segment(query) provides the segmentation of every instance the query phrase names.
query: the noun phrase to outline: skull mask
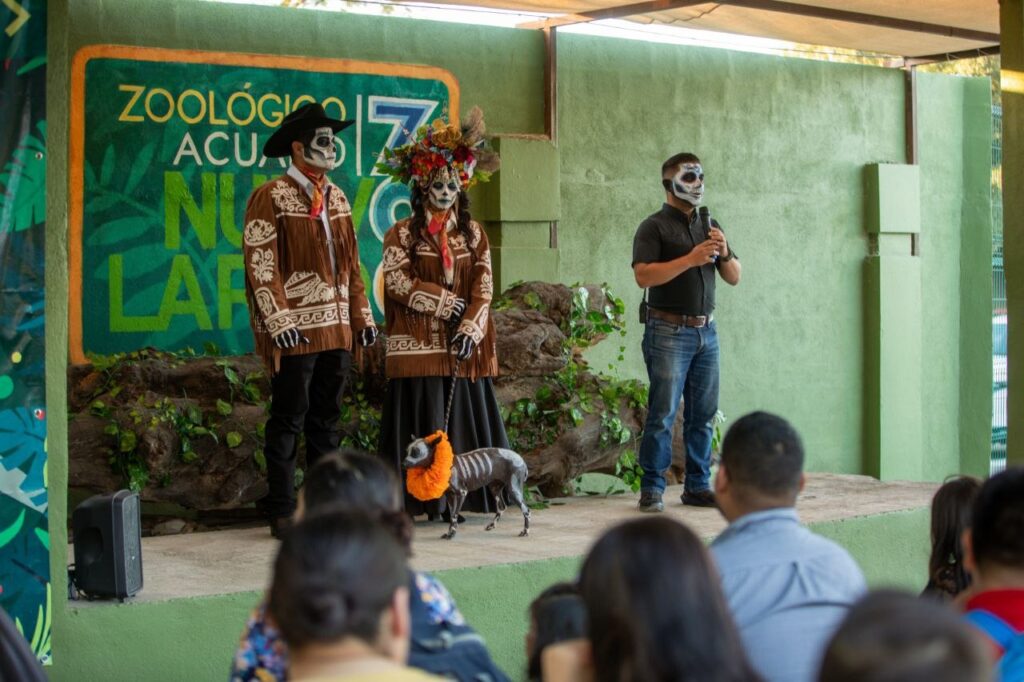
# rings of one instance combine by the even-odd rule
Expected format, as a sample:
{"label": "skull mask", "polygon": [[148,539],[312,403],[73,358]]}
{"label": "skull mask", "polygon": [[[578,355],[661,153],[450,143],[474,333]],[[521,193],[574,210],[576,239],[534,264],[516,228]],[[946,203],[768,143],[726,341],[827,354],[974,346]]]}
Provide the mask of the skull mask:
{"label": "skull mask", "polygon": [[322,127],[317,129],[303,141],[303,158],[307,164],[317,169],[325,171],[333,170],[337,156],[333,130],[329,127]]}
{"label": "skull mask", "polygon": [[689,203],[695,207],[701,204],[704,191],[704,173],[700,163],[683,163],[671,179],[671,191],[678,198]]}
{"label": "skull mask", "polygon": [[439,210],[446,211],[456,202],[460,189],[460,182],[457,172],[450,166],[446,166],[432,173],[429,189],[430,203]]}

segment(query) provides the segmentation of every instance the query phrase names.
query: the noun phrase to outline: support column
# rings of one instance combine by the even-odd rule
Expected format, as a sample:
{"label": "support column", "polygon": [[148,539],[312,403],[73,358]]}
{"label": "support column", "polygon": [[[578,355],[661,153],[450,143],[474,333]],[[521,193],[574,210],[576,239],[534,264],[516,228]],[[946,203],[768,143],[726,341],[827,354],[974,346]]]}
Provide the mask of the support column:
{"label": "support column", "polygon": [[922,442],[921,322],[922,292],[920,259],[916,254],[915,243],[920,231],[920,174],[917,165],[874,164],[866,167],[867,226],[871,247],[865,268],[865,472],[884,480],[920,480],[924,473]]}
{"label": "support column", "polygon": [[473,218],[485,224],[491,247],[496,294],[517,280],[559,281],[559,261],[557,243],[552,240],[552,226],[560,219],[560,168],[557,148],[550,140],[536,136],[500,136],[493,141],[501,157],[501,169],[490,182],[479,185],[471,197]]}
{"label": "support column", "polygon": [[1007,408],[1008,439],[1007,444],[1008,464],[1024,465],[1024,193],[1020,192],[1024,184],[1024,0],[1000,0],[1000,6],[1003,145],[1004,229],[1004,261],[1007,295],[1008,329],[1008,391]]}

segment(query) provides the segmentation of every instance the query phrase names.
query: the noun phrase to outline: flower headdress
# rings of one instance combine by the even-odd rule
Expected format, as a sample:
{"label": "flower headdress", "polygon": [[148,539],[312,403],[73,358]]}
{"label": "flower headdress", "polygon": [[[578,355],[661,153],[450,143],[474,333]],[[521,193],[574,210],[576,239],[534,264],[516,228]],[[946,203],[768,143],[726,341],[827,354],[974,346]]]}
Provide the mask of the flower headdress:
{"label": "flower headdress", "polygon": [[487,181],[500,165],[499,157],[484,137],[485,129],[482,112],[477,106],[468,113],[461,127],[436,118],[430,126],[421,126],[416,132],[414,139],[405,145],[393,149],[385,148],[383,160],[376,165],[376,170],[391,177],[397,182],[404,184],[416,183],[422,188],[428,186],[432,173],[449,165],[457,174],[463,191],[478,182]]}

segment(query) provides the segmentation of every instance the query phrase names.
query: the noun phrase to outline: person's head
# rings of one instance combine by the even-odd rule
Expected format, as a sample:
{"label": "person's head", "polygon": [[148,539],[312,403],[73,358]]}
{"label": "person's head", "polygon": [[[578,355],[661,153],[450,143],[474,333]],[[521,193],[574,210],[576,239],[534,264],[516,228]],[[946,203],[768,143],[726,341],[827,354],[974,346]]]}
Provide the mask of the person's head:
{"label": "person's head", "polygon": [[684,152],[673,155],[662,164],[662,184],[666,192],[666,197],[669,203],[678,207],[687,208],[699,206],[702,201],[704,190],[704,173],[701,161],[696,155],[688,152]]}
{"label": "person's head", "polygon": [[585,608],[574,583],[562,582],[553,584],[541,592],[531,603],[529,607],[530,622],[525,644],[528,663],[528,675],[530,679],[540,679],[541,675],[540,661],[541,653],[546,646],[565,640],[580,638],[585,635]]}
{"label": "person's head", "polygon": [[404,551],[391,532],[371,517],[363,514],[337,512],[317,514],[301,520],[284,535],[276,560],[268,601],[268,611],[289,647],[291,659],[329,657],[332,649],[342,646],[374,656],[383,656],[402,663],[408,655],[410,624],[408,605],[408,570]]}
{"label": "person's head", "polygon": [[746,514],[767,509],[794,506],[805,480],[803,474],[804,452],[800,436],[789,422],[778,416],[765,412],[753,412],[740,418],[728,430],[721,444],[721,460],[715,479],[716,501],[723,515],[730,521]]}
{"label": "person's head", "polygon": [[587,634],[592,646],[597,682],[616,680],[699,680],[711,682],[755,679],[724,599],[714,567],[705,546],[691,530],[671,519],[661,517],[633,520],[610,529],[598,540],[585,559],[580,576],[580,592],[587,611]]}
{"label": "person's head", "polygon": [[965,569],[962,537],[965,530],[970,527],[971,510],[977,493],[981,486],[981,480],[968,476],[959,476],[946,481],[937,491],[933,497],[931,509],[931,554],[929,560],[929,576],[937,588],[953,597],[965,589],[970,581]]}
{"label": "person's head", "polygon": [[412,527],[408,517],[403,510],[401,492],[397,477],[381,458],[352,449],[342,449],[322,457],[307,471],[300,494],[296,517],[301,518],[337,510],[364,513],[377,519],[392,531],[403,546],[408,550],[412,540]]}
{"label": "person's head", "polygon": [[938,602],[918,598],[902,592],[888,590],[871,593],[853,607],[826,647],[818,680],[825,682],[989,682],[992,678],[991,663],[983,642],[959,614]]}
{"label": "person's head", "polygon": [[1024,467],[1015,466],[988,479],[979,490],[972,510],[970,528],[964,535],[965,565],[980,589],[1013,588],[1024,588]]}
{"label": "person's head", "polygon": [[334,135],[355,122],[329,118],[321,104],[312,102],[300,106],[283,118],[281,124],[264,145],[263,155],[269,158],[290,157],[293,164],[312,173],[321,174],[334,168],[337,161],[337,149]]}

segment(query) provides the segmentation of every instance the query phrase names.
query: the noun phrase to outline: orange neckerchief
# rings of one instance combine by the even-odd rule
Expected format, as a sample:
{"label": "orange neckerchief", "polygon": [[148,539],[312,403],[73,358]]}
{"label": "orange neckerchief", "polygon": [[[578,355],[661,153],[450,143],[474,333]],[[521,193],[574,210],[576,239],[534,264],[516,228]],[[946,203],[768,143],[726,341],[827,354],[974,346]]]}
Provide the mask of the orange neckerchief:
{"label": "orange neckerchief", "polygon": [[428,444],[437,443],[434,452],[434,459],[430,466],[425,468],[419,467],[409,469],[406,473],[406,488],[412,496],[421,501],[427,501],[440,498],[447,489],[449,485],[454,457],[453,451],[445,433],[439,430],[425,439]]}
{"label": "orange neckerchief", "polygon": [[308,172],[304,168],[298,167],[301,173],[312,182],[314,188],[311,200],[311,205],[310,218],[319,218],[323,210],[323,188],[326,182],[326,176],[323,174],[317,176]]}
{"label": "orange neckerchief", "polygon": [[[430,235],[435,236],[440,232],[446,231],[450,211],[446,211],[441,214],[432,214],[427,230]],[[451,270],[453,266],[452,258],[448,246],[446,233],[442,235],[438,240],[444,266],[446,270]]]}

